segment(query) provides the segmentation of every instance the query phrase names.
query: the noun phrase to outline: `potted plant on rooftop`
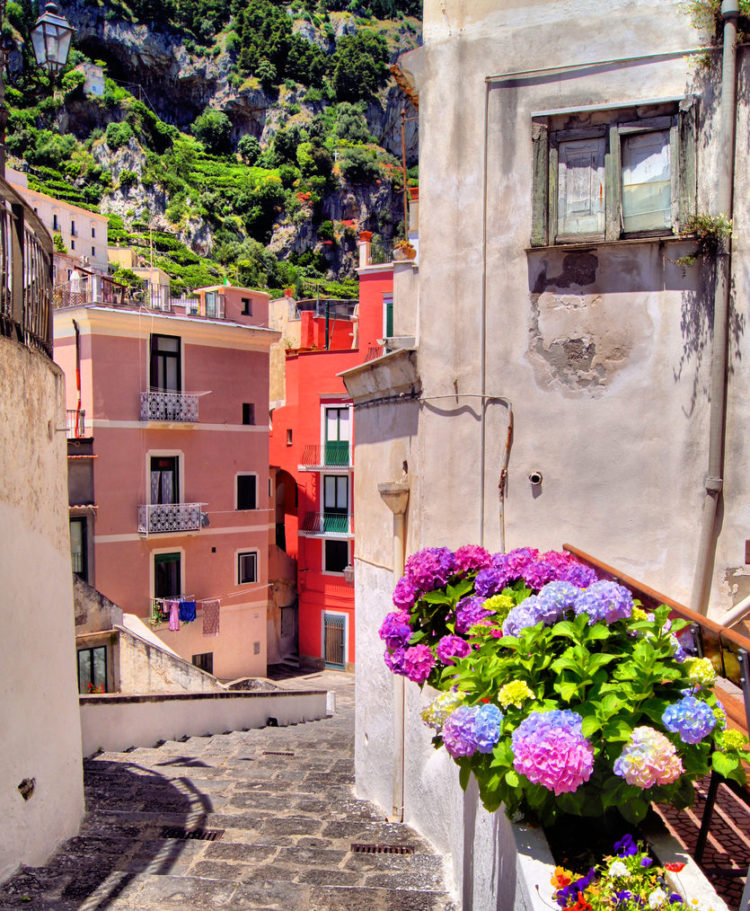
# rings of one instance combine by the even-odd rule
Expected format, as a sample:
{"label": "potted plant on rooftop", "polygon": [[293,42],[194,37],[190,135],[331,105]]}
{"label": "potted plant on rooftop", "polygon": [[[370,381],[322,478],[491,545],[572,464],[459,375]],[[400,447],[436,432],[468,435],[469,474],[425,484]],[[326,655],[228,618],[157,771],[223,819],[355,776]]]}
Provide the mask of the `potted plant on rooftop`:
{"label": "potted plant on rooftop", "polygon": [[726,777],[743,779],[742,760],[747,758],[745,736],[725,729],[726,718],[713,692],[715,673],[710,661],[688,655],[684,620],[670,620],[666,605],[649,614],[642,610],[628,590],[614,582],[598,579],[595,572],[566,553],[522,549],[492,556],[480,547],[468,546],[453,552],[445,548],[428,548],[410,557],[394,593],[395,611],[387,615],[379,631],[386,645],[385,662],[392,672],[440,691],[421,716],[434,731],[433,746],[446,749],[460,770],[459,779],[464,790],[473,775],[484,807],[493,813],[503,806],[507,815],[550,827],[565,814],[607,824],[619,812],[634,826],[644,818],[652,802],[667,802],[683,808],[694,802],[693,781],[714,768]]}

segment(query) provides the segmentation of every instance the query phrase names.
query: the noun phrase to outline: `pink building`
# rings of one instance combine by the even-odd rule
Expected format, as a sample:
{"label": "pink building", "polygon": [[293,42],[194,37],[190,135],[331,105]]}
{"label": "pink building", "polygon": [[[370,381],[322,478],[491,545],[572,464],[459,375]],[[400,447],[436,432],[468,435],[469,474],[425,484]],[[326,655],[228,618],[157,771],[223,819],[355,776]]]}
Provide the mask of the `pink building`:
{"label": "pink building", "polygon": [[[94,301],[55,310],[55,358],[66,374],[71,480],[71,542],[74,570],[127,612],[148,618],[158,609],[182,617],[178,631],[166,620],[156,627],[158,635],[181,656],[224,679],[266,673],[267,551],[274,520],[269,492],[268,425],[269,347],[280,335],[268,327],[268,295],[248,289],[220,286],[196,291],[196,299],[163,311]],[[85,670],[96,682],[107,656],[92,654]]]}

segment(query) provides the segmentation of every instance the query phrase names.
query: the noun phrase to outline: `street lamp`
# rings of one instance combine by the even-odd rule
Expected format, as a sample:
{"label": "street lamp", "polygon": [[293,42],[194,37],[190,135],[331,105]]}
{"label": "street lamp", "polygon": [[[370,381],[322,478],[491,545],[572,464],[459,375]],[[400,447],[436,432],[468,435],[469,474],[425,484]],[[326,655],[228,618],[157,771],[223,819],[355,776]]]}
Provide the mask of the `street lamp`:
{"label": "street lamp", "polygon": [[48,71],[53,78],[62,70],[67,61],[71,40],[74,30],[66,18],[60,15],[54,2],[47,2],[44,13],[39,17],[31,31],[32,42],[37,64]]}

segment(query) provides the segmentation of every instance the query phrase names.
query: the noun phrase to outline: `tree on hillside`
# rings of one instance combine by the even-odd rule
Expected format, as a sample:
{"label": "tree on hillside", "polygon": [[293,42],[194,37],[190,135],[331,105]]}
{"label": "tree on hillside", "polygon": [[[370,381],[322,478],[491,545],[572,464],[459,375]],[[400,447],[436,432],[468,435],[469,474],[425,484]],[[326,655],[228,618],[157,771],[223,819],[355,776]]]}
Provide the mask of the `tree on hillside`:
{"label": "tree on hillside", "polygon": [[208,107],[194,122],[191,128],[194,136],[203,144],[206,150],[214,154],[225,154],[231,150],[231,121],[225,113]]}
{"label": "tree on hillside", "polygon": [[386,41],[383,36],[370,31],[362,30],[351,36],[346,36],[339,41],[334,57],[335,61],[332,79],[332,85],[338,100],[353,102],[370,98],[387,79],[389,54]]}

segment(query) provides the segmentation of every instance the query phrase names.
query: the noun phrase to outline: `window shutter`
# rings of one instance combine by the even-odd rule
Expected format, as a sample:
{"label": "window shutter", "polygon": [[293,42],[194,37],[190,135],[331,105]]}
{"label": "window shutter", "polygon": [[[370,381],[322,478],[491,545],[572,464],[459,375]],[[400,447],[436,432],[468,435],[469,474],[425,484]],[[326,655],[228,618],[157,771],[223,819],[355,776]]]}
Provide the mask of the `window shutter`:
{"label": "window shutter", "polygon": [[696,158],[697,130],[696,126],[698,102],[694,95],[681,101],[678,119],[679,146],[678,195],[678,206],[676,231],[682,230],[687,221],[696,211],[696,196],[697,174]]}
{"label": "window shutter", "polygon": [[549,132],[547,124],[534,121],[532,128],[533,156],[533,176],[532,221],[531,246],[546,246],[549,242],[548,222],[549,210]]}
{"label": "window shutter", "polygon": [[586,139],[563,141],[558,144],[558,208],[557,235],[562,237],[579,235],[604,234],[605,139],[601,137]]}

